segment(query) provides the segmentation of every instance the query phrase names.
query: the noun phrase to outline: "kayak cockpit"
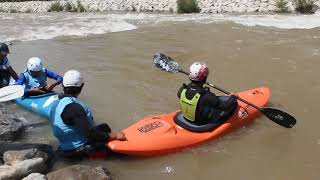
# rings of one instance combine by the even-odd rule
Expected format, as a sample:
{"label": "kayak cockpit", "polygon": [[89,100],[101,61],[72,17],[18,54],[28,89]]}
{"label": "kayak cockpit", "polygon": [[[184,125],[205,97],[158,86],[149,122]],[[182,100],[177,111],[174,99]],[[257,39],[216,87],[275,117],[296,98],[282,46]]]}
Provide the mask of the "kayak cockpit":
{"label": "kayak cockpit", "polygon": [[[227,111],[223,111],[218,109],[215,109],[213,112],[213,119],[208,122],[208,123],[203,125],[199,125],[195,124],[190,121],[185,119],[181,111],[174,116],[174,122],[183,128],[189,131],[194,132],[206,132],[211,131],[215,128],[219,126],[227,120],[233,113],[236,109],[238,105],[236,102],[232,104],[232,105]],[[223,100],[228,98],[228,96],[220,96],[219,98]]]}

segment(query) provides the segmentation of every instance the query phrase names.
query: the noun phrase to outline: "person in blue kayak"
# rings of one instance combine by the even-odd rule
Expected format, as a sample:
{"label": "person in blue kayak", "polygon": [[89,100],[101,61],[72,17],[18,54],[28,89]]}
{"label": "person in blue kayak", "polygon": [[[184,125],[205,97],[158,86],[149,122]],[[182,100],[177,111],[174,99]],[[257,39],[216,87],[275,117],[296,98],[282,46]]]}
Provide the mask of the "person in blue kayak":
{"label": "person in blue kayak", "polygon": [[[179,101],[182,114],[187,123],[198,126],[205,125],[209,123],[213,123],[216,117],[214,117],[217,111],[227,111],[231,108],[235,106],[237,102],[235,96],[224,96],[224,98],[220,98],[210,91],[209,87],[203,87],[206,82],[209,74],[209,70],[207,64],[202,62],[195,62],[190,66],[189,71],[189,78],[191,82],[187,85],[185,84],[179,89],[178,94]],[[219,122],[214,122],[215,124],[219,124]]]}
{"label": "person in blue kayak", "polygon": [[[24,85],[25,89],[25,95],[28,96],[39,95],[47,93],[52,91],[53,88],[62,83],[62,77],[46,68],[43,67],[42,60],[37,57],[33,57],[28,60],[27,67],[20,75],[18,80],[16,82],[17,85]],[[48,84],[47,82],[47,78],[50,78],[55,80],[55,82]]]}
{"label": "person in blue kayak", "polygon": [[18,76],[16,72],[15,72],[10,64],[9,60],[8,60],[7,56],[10,52],[8,47],[7,44],[3,43],[0,43],[0,78],[1,76],[0,88],[1,88],[9,85],[10,79],[10,77],[13,77],[14,80],[18,80]]}
{"label": "person in blue kayak", "polygon": [[101,124],[95,127],[92,113],[89,107],[77,98],[80,94],[84,85],[80,72],[74,70],[70,70],[64,74],[62,86],[64,93],[58,96],[58,100],[54,104],[50,114],[50,119],[54,136],[59,140],[59,151],[63,157],[76,159],[86,157],[92,153],[102,150],[106,150],[106,142],[113,140],[118,140],[123,141],[127,140],[123,132],[113,132],[107,124]]}

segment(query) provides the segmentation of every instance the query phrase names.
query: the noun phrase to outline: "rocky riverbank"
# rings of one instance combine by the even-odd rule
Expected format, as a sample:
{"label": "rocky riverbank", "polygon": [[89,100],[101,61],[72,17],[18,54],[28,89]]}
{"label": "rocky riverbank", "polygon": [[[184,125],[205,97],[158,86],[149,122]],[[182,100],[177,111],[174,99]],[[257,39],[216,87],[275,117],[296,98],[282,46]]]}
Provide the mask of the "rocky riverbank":
{"label": "rocky riverbank", "polygon": [[106,180],[110,179],[110,173],[106,168],[99,166],[88,166],[76,164],[65,168],[50,172],[54,163],[57,158],[51,146],[46,144],[14,143],[12,142],[19,139],[23,135],[25,127],[28,126],[27,120],[20,119],[11,114],[9,110],[5,108],[6,103],[1,103],[0,106],[0,174],[0,180],[10,180],[14,179],[33,180],[75,179],[79,180],[96,179],[102,179]]}
{"label": "rocky riverbank", "polygon": [[[5,12],[48,12],[52,4],[59,2],[63,7],[68,3],[76,7],[79,3],[84,7],[85,11],[126,11],[149,12],[177,12],[177,4],[176,0],[71,0],[67,1],[38,1],[16,2],[6,2],[0,3],[0,11]],[[276,3],[280,0],[198,0],[197,2],[201,13],[224,13],[237,12],[241,13],[250,12],[266,12],[275,11],[279,10]],[[288,11],[294,11],[297,1],[293,0],[284,0]],[[313,2],[316,6],[320,7],[320,0],[314,0]]]}

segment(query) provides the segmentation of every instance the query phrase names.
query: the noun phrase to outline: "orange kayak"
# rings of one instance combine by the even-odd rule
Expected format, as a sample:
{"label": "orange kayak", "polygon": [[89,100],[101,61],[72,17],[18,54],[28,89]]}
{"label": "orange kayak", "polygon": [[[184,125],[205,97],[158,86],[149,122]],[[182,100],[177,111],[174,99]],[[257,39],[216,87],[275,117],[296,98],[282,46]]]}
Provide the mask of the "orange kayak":
{"label": "orange kayak", "polygon": [[[191,132],[176,124],[174,119],[180,112],[179,110],[171,113],[148,117],[140,120],[131,126],[123,130],[127,137],[128,141],[119,141],[115,140],[108,143],[107,146],[113,151],[119,153],[136,156],[154,156],[179,151],[186,148],[191,147],[210,141],[235,130],[252,122],[261,114],[258,110],[238,100],[238,105],[230,116],[220,125],[209,131],[203,132]],[[260,107],[266,105],[270,96],[269,88],[262,87],[237,93],[238,96]]]}

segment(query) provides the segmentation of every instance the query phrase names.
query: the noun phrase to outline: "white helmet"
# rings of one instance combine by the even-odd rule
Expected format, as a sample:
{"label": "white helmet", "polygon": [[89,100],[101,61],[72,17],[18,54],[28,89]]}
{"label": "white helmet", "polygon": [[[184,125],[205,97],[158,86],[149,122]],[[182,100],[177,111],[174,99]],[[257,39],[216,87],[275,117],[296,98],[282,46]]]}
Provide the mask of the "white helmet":
{"label": "white helmet", "polygon": [[197,62],[193,63],[190,67],[189,72],[189,79],[195,81],[204,81],[207,77],[209,73],[209,70],[207,64],[202,62]]}
{"label": "white helmet", "polygon": [[43,66],[42,64],[42,60],[40,58],[36,57],[31,57],[28,61],[27,67],[29,71],[38,71],[42,70]]}
{"label": "white helmet", "polygon": [[75,70],[71,70],[67,71],[64,75],[63,80],[63,86],[66,87],[81,87],[83,83],[83,79],[80,73],[81,72],[79,72]]}

